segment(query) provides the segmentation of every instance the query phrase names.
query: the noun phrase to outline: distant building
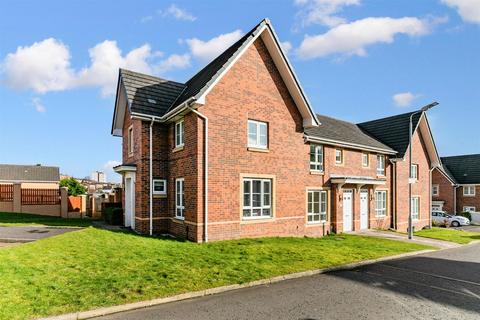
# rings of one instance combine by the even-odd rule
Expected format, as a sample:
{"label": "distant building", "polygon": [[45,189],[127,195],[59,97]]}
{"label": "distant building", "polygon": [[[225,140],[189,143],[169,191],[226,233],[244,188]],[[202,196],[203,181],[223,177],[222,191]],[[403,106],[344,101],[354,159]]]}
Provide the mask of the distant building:
{"label": "distant building", "polygon": [[106,176],[104,172],[100,171],[93,171],[91,175],[91,180],[97,182],[102,183],[106,183]]}
{"label": "distant building", "polygon": [[59,167],[43,166],[39,164],[35,165],[22,165],[0,164],[0,184],[6,184],[21,183],[23,188],[58,188],[60,179]]}

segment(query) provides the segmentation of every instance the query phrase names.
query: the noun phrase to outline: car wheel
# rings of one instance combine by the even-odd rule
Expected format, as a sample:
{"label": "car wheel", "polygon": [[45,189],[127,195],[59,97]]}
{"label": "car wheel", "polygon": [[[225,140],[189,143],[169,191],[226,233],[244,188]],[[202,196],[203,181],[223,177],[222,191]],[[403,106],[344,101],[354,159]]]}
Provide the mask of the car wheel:
{"label": "car wheel", "polygon": [[454,227],[459,227],[460,225],[461,224],[457,221],[453,221],[451,225]]}

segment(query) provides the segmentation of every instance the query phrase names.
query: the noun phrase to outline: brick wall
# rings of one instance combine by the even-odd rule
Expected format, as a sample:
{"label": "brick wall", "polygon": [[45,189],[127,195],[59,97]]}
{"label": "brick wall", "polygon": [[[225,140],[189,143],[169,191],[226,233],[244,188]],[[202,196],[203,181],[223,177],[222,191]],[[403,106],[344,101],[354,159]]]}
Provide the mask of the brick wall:
{"label": "brick wall", "polygon": [[464,211],[463,208],[465,206],[475,207],[476,211],[480,211],[480,185],[476,185],[475,190],[475,196],[464,196],[463,193],[463,187],[459,187],[456,192],[457,192],[457,212],[459,213]]}
{"label": "brick wall", "polygon": [[454,204],[455,202],[455,188],[450,181],[446,178],[444,174],[437,169],[432,170],[432,185],[438,185],[439,189],[439,195],[432,195],[432,201],[444,201],[443,210],[449,213],[455,212]]}
{"label": "brick wall", "polygon": [[[413,155],[412,163],[418,165],[418,181],[412,187],[412,197],[416,196],[420,197],[420,201],[419,220],[413,222],[415,229],[419,230],[429,225],[431,205],[431,194],[430,165],[427,152],[419,130],[417,130],[413,137]],[[409,155],[408,148],[404,161],[398,161],[396,165],[396,194],[397,229],[402,232],[406,232],[408,228],[409,202],[408,193],[409,167]]]}

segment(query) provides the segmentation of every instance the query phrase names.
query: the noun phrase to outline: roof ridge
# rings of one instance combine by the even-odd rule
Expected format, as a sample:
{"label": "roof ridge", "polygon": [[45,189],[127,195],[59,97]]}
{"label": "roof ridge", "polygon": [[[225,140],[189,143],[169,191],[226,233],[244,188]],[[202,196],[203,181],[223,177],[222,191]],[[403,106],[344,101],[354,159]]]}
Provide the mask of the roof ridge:
{"label": "roof ridge", "polygon": [[337,118],[331,116],[325,115],[318,113],[315,114],[318,116],[328,118],[333,120],[349,124],[354,125],[358,127],[358,125],[356,123],[352,122]]}
{"label": "roof ridge", "polygon": [[391,118],[399,117],[413,114],[421,110],[418,110],[414,111],[398,114],[385,117],[374,119],[362,122],[356,123],[360,125],[363,124],[370,123],[376,121],[383,120],[387,120]]}
{"label": "roof ridge", "polygon": [[182,83],[174,80],[163,78],[156,76],[143,73],[127,69],[123,68],[119,68],[119,72],[121,73],[123,72],[132,73],[138,76],[143,77],[152,78],[157,80],[164,81],[172,82],[185,86],[185,83]]}
{"label": "roof ridge", "polygon": [[480,154],[464,154],[462,155],[446,156],[441,157],[441,159],[454,158],[458,158],[475,157],[480,157]]}

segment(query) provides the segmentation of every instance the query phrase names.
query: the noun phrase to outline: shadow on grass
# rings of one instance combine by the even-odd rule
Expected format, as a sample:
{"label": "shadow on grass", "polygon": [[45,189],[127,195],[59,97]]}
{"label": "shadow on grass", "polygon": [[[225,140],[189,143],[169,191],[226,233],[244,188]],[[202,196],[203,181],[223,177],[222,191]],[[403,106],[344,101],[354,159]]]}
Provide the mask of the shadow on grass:
{"label": "shadow on grass", "polygon": [[0,226],[25,226],[29,225],[40,226],[71,227],[87,227],[92,226],[93,221],[95,220],[87,218],[79,219],[81,218],[63,218],[59,217],[24,213],[0,212]]}

